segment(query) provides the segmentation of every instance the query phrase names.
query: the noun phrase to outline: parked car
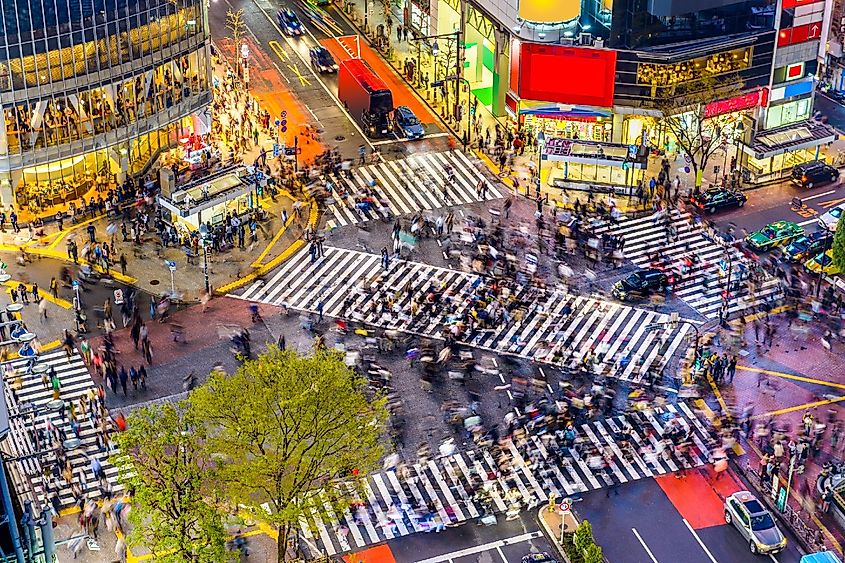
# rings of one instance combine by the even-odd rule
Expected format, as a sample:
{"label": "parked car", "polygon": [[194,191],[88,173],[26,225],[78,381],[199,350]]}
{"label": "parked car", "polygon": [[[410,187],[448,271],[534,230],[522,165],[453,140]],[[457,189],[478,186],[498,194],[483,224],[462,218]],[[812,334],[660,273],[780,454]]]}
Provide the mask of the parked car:
{"label": "parked car", "polygon": [[815,186],[837,181],[839,177],[839,170],[823,161],[815,160],[803,163],[795,166],[792,171],[792,181],[798,185],[805,188],[812,188]]}
{"label": "parked car", "polygon": [[840,217],[845,209],[845,204],[841,204],[834,207],[819,217],[819,225],[824,229],[831,231],[836,231]]}
{"label": "parked car", "polygon": [[401,137],[411,140],[422,138],[425,133],[424,127],[410,108],[406,106],[399,106],[394,109],[393,124],[395,133]]}
{"label": "parked car", "polygon": [[804,268],[808,271],[815,274],[822,273],[826,275],[837,275],[841,274],[841,270],[833,263],[832,250],[826,250],[826,251],[815,256],[804,263]]}
{"label": "parked car", "polygon": [[339,67],[328,49],[323,46],[317,46],[309,49],[311,63],[319,73],[332,73],[338,71]]}
{"label": "parked car", "polygon": [[787,540],[775,523],[771,514],[757,498],[747,491],[739,491],[726,498],[724,506],[726,524],[734,526],[749,543],[749,548],[753,554],[772,554],[782,551],[787,546]]}
{"label": "parked car", "polygon": [[832,237],[826,230],[820,230],[798,238],[791,242],[784,250],[784,259],[790,262],[802,262],[811,257],[815,256],[821,252],[830,248],[832,241]]}
{"label": "parked car", "polygon": [[289,36],[295,37],[303,35],[304,29],[302,24],[295,12],[289,9],[285,9],[277,11],[277,22],[281,29]]}
{"label": "parked car", "polygon": [[712,214],[721,209],[731,207],[742,207],[748,199],[746,195],[741,192],[721,187],[709,189],[697,195],[690,198],[690,202],[694,205],[707,212]]}
{"label": "parked car", "polygon": [[628,277],[618,281],[613,286],[612,293],[616,298],[625,301],[631,298],[644,297],[656,292],[664,292],[666,288],[670,285],[670,280],[669,276],[664,270],[653,268],[639,270],[632,273]]}
{"label": "parked car", "polygon": [[758,231],[750,233],[745,239],[749,246],[758,251],[767,251],[779,246],[786,245],[804,234],[803,228],[793,222],[785,221],[778,221],[769,224]]}

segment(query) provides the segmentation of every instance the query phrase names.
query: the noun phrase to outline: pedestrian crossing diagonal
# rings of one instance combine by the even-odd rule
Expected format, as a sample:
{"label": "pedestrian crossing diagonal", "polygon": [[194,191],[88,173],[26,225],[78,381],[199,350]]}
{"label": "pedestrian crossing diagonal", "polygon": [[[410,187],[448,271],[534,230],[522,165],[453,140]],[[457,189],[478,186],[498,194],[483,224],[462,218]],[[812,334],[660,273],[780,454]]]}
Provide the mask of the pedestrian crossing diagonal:
{"label": "pedestrian crossing diagonal", "polygon": [[[342,176],[340,189],[351,194],[345,198],[339,197],[327,208],[332,212],[336,226],[342,226],[375,220],[381,217],[378,209],[379,205],[356,204],[354,196],[371,188],[377,195],[376,199],[382,200],[394,216],[407,215],[420,211],[470,203],[503,197],[500,189],[490,184],[483,196],[475,190],[479,182],[488,183],[475,164],[460,150],[436,153],[420,153],[397,160],[390,160],[351,169],[352,179]],[[443,187],[447,183],[448,167],[452,169],[455,179],[444,194]]]}
{"label": "pedestrian crossing diagonal", "polygon": [[736,248],[731,246],[727,247],[709,238],[704,227],[694,223],[689,213],[671,210],[669,215],[672,224],[677,231],[677,239],[668,238],[663,219],[656,215],[622,220],[618,225],[604,227],[599,231],[624,236],[624,255],[639,267],[649,267],[656,254],[667,257],[670,264],[679,270],[686,256],[696,255],[700,262],[673,287],[673,293],[707,318],[717,318],[723,302],[723,295],[726,288],[727,266],[731,263],[732,279],[736,282],[731,295],[728,310],[729,314],[740,313],[762,302],[779,300],[783,295],[779,280],[765,273],[752,289],[742,278],[742,270],[750,271],[754,265]]}
{"label": "pedestrian crossing diagonal", "polygon": [[[579,365],[626,380],[639,381],[650,371],[659,372],[683,343],[689,329],[687,323],[671,327],[669,315],[569,293],[562,289],[544,290],[528,286],[516,286],[511,295],[512,307],[500,317],[488,313],[495,304],[479,307],[479,292],[489,281],[482,276],[412,261],[393,260],[385,270],[380,256],[353,250],[326,247],[324,256],[313,261],[306,248],[294,255],[270,279],[256,282],[239,297],[246,299],[287,306],[299,311],[321,312],[326,316],[348,319],[379,327],[439,338],[472,317],[475,324],[460,335],[464,341],[477,347],[505,354],[512,354],[542,362],[573,367]],[[426,304],[424,298],[431,288],[443,296],[434,304]]]}
{"label": "pedestrian crossing diagonal", "polygon": [[456,525],[490,513],[515,512],[547,501],[552,493],[559,499],[572,495],[701,466],[710,462],[710,437],[698,417],[685,402],[576,424],[577,437],[573,443],[566,442],[561,432],[527,434],[518,430],[511,439],[501,444],[499,451],[484,449],[466,450],[368,475],[360,487],[348,486],[353,502],[347,507],[333,508],[327,503],[323,512],[306,517],[300,523],[300,531],[315,556],[322,554],[334,555],[360,549],[372,544],[420,532],[437,531],[448,525]]}
{"label": "pedestrian crossing diagonal", "polygon": [[[6,379],[5,393],[10,415],[11,435],[3,444],[9,455],[17,459],[15,463],[25,476],[24,484],[29,490],[17,492],[38,502],[46,502],[55,494],[62,508],[71,507],[76,501],[70,485],[61,474],[61,469],[52,470],[56,464],[58,444],[76,436],[71,423],[70,401],[79,406],[79,399],[96,387],[80,354],[75,351],[69,356],[62,350],[40,354],[37,364],[54,369],[60,383],[60,398],[66,405],[64,411],[50,411],[45,408],[53,399],[53,390],[49,384],[45,385],[40,373],[27,373],[27,360],[15,360],[2,365]],[[92,417],[90,406],[84,415],[77,405],[75,413],[79,428],[79,445],[65,451],[73,469],[72,476],[86,498],[101,498],[102,489],[91,469],[91,459],[95,457],[100,460],[107,481],[112,491],[118,491],[122,488],[117,482],[118,470],[107,459],[112,452],[99,445],[97,437],[99,426]],[[56,441],[49,430],[52,426],[55,430]],[[31,413],[33,408],[37,411],[34,417]]]}

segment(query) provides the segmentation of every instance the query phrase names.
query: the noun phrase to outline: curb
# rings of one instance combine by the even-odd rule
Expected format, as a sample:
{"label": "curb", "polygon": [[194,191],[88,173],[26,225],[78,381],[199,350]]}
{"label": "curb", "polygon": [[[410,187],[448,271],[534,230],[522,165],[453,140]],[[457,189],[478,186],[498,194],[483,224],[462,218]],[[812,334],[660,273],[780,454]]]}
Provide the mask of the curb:
{"label": "curb", "polygon": [[[553,548],[557,556],[564,562],[569,563],[569,559],[563,551],[562,547],[559,542],[560,537],[559,532],[557,534],[551,527],[543,516],[548,509],[548,506],[543,506],[536,512],[536,517],[540,524],[541,530],[549,543]],[[573,510],[573,515],[577,521],[578,519]]]}

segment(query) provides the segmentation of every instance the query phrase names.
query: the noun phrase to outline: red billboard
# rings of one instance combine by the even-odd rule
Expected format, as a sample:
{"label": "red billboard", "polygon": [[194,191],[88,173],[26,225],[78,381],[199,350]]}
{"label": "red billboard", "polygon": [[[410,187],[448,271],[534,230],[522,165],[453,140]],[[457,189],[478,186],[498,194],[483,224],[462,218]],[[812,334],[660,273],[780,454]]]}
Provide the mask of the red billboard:
{"label": "red billboard", "polygon": [[705,106],[705,117],[709,118],[725,114],[752,108],[759,105],[765,107],[768,101],[768,88],[763,87],[759,90],[746,94],[734,97],[726,100],[722,100],[710,103]]}
{"label": "red billboard", "polygon": [[816,22],[789,28],[781,29],[778,35],[777,46],[782,47],[820,39],[822,28],[822,22]]}
{"label": "red billboard", "polygon": [[603,107],[613,106],[616,59],[615,50],[526,43],[522,43],[519,58],[519,83],[517,89],[512,83],[511,88],[517,91],[521,99]]}

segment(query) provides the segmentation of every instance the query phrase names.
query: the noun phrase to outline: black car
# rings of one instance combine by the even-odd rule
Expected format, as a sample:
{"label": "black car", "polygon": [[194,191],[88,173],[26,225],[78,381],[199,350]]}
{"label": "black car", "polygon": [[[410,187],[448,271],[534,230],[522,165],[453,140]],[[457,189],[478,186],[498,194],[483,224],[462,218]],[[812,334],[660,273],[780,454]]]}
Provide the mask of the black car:
{"label": "black car", "polygon": [[310,59],[313,66],[321,73],[328,73],[337,72],[339,68],[329,50],[323,46],[318,46],[310,49]]}
{"label": "black car", "polygon": [[693,196],[690,200],[695,206],[712,214],[723,208],[732,207],[742,207],[748,199],[746,195],[741,192],[721,187],[712,188]]}
{"label": "black car", "polygon": [[670,285],[670,280],[668,275],[664,270],[653,268],[639,270],[633,273],[626,278],[615,283],[612,290],[614,297],[624,301],[630,298],[647,296],[656,292],[664,292],[666,288]]}
{"label": "black car", "polygon": [[784,251],[784,258],[790,262],[803,262],[831,248],[832,238],[823,229],[798,238],[786,247]]}
{"label": "black car", "polygon": [[816,160],[806,162],[795,166],[792,171],[792,181],[799,186],[806,188],[812,188],[815,186],[837,181],[839,177],[839,172],[837,169],[823,161]]}

